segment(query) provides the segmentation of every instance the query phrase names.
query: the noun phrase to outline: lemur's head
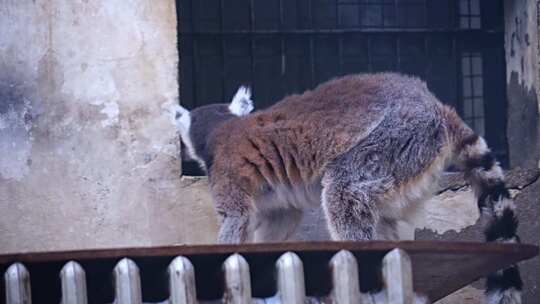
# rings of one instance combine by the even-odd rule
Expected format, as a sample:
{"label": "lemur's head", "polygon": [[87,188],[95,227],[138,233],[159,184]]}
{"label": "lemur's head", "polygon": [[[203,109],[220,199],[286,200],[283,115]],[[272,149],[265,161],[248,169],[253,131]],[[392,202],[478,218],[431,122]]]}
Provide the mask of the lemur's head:
{"label": "lemur's head", "polygon": [[186,155],[190,159],[197,161],[203,169],[207,169],[208,162],[212,160],[207,149],[207,139],[210,132],[220,123],[231,118],[249,114],[254,108],[251,98],[251,93],[250,88],[241,86],[236,93],[229,104],[225,103],[219,103],[202,106],[190,111],[179,105],[174,105],[172,113],[173,122],[179,132],[186,151],[182,151],[182,156]]}

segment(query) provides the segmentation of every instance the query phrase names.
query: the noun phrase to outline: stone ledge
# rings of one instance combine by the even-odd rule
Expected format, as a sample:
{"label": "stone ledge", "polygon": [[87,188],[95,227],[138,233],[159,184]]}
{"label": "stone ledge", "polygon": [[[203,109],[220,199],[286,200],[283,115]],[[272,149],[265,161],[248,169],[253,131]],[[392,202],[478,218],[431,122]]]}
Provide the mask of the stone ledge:
{"label": "stone ledge", "polygon": [[[506,171],[506,181],[508,188],[518,190],[520,190],[528,186],[536,181],[540,176],[540,169],[536,168],[515,168],[510,170]],[[460,189],[469,185],[465,180],[463,173],[459,172],[453,172],[451,173],[445,173],[442,178],[440,182],[440,189],[437,194],[450,190],[455,191]]]}

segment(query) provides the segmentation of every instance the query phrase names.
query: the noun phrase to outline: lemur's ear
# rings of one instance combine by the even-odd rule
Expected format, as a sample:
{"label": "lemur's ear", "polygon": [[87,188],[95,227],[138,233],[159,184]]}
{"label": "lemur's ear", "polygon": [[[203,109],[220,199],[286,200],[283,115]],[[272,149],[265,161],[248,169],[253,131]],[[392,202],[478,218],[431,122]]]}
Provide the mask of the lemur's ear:
{"label": "lemur's ear", "polygon": [[233,98],[229,106],[229,109],[231,113],[237,116],[243,116],[249,114],[254,108],[253,103],[251,99],[251,92],[250,88],[245,86],[241,86],[236,93]]}

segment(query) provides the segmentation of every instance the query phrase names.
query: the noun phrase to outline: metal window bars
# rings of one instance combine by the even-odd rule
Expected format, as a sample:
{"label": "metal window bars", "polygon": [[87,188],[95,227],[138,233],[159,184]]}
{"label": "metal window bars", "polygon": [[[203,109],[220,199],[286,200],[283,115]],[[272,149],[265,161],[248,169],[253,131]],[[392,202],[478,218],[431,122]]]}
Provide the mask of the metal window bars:
{"label": "metal window bars", "polygon": [[459,5],[460,27],[467,29],[481,29],[481,17],[480,4],[480,0],[460,0]]}
{"label": "metal window bars", "polygon": [[[418,76],[424,80],[440,100],[454,106],[462,116],[468,102],[463,93],[462,54],[477,53],[483,55],[486,71],[481,79],[492,92],[484,97],[490,110],[485,112],[483,124],[479,121],[472,126],[479,134],[486,130],[487,140],[496,152],[501,163],[506,164],[507,150],[504,126],[501,121],[506,121],[504,57],[504,34],[502,22],[502,1],[489,2],[478,0],[444,0],[440,1],[418,0],[301,0],[283,1],[240,0],[236,1],[210,0],[201,1],[177,0],[180,61],[180,102],[188,108],[229,100],[240,84],[252,85],[256,109],[267,108],[287,94],[300,93],[336,76],[355,73],[395,71]],[[183,173],[189,175],[204,175],[194,162],[183,162]]]}
{"label": "metal window bars", "polygon": [[466,123],[474,129],[477,134],[484,136],[485,134],[485,120],[483,84],[482,59],[482,54],[479,52],[462,52],[462,83],[463,112],[462,116]]}

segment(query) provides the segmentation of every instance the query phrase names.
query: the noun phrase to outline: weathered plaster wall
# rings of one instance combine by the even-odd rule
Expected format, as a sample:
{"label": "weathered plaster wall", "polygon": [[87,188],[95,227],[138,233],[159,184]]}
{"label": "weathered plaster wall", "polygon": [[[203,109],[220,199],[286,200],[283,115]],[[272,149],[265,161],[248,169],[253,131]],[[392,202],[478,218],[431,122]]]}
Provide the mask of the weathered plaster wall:
{"label": "weathered plaster wall", "polygon": [[211,206],[199,202],[209,200],[203,184],[197,181],[181,180],[178,139],[161,106],[178,101],[176,27],[175,0],[42,0],[32,1],[0,0],[0,252],[100,247],[137,246],[191,242],[211,242],[216,225]]}
{"label": "weathered plaster wall", "polygon": [[505,54],[507,71],[508,119],[507,130],[510,162],[511,166],[536,166],[538,159],[539,142],[538,123],[538,115],[540,107],[538,103],[538,66],[538,46],[537,1],[529,0],[514,0],[505,2]]}

